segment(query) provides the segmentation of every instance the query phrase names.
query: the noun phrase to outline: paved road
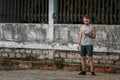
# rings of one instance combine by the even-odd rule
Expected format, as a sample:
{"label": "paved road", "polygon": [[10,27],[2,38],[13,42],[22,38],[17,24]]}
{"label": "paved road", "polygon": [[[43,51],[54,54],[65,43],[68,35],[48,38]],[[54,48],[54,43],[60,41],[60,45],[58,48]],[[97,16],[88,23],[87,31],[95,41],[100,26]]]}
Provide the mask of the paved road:
{"label": "paved road", "polygon": [[71,71],[73,72],[67,71],[62,71],[58,70],[58,71],[42,70],[38,70],[34,69],[36,70],[20,70],[4,71],[0,71],[0,80],[120,80],[120,74],[109,74],[101,73],[97,73],[96,72],[97,76],[93,76],[89,73],[87,73],[87,75],[82,76],[78,75],[78,72]]}

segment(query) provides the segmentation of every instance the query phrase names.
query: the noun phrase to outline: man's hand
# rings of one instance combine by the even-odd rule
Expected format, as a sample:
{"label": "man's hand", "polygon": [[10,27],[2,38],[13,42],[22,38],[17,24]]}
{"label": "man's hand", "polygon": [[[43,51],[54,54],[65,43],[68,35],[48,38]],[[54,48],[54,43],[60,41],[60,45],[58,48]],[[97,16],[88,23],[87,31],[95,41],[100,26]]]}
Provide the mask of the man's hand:
{"label": "man's hand", "polygon": [[78,45],[77,47],[78,51],[80,49],[80,45]]}
{"label": "man's hand", "polygon": [[92,27],[92,34],[85,33],[85,36],[95,39],[96,37],[96,32],[95,27]]}
{"label": "man's hand", "polygon": [[86,32],[85,36],[92,38],[93,38],[93,35],[91,34],[87,34]]}
{"label": "man's hand", "polygon": [[90,37],[90,34],[85,33],[85,37],[86,36]]}

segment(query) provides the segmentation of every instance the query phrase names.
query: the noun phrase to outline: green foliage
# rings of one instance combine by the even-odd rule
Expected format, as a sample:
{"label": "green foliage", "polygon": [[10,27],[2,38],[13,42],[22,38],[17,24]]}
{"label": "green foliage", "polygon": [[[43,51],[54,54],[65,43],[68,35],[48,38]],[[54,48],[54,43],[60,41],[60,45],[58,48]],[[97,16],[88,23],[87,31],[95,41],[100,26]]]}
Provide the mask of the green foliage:
{"label": "green foliage", "polygon": [[54,58],[54,63],[58,70],[59,69],[63,69],[64,65],[64,60],[60,57],[56,57],[58,58]]}
{"label": "green foliage", "polygon": [[108,70],[108,73],[116,73],[116,68],[112,67],[111,66]]}

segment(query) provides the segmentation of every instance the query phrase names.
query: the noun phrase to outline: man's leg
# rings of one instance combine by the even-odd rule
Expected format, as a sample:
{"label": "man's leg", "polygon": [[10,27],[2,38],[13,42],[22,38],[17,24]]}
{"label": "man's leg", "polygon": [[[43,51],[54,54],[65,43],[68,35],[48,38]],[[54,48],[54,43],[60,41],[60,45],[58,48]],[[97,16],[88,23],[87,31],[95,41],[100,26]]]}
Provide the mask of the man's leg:
{"label": "man's leg", "polygon": [[92,56],[88,56],[88,58],[90,65],[90,69],[92,73],[94,71],[93,66],[93,57]]}
{"label": "man's leg", "polygon": [[93,45],[88,45],[87,48],[87,52],[88,58],[90,65],[91,74],[94,75],[95,75],[93,67]]}
{"label": "man's leg", "polygon": [[95,75],[93,65],[93,57],[91,56],[89,56],[88,59],[90,63],[90,65],[91,75]]}
{"label": "man's leg", "polygon": [[82,56],[81,58],[82,70],[79,74],[80,75],[86,75],[86,56]]}
{"label": "man's leg", "polygon": [[82,71],[86,71],[86,56],[82,56],[81,59],[82,67]]}
{"label": "man's leg", "polygon": [[86,46],[82,46],[81,44],[81,53],[80,51],[81,58],[82,70],[83,71],[78,74],[80,75],[86,75]]}

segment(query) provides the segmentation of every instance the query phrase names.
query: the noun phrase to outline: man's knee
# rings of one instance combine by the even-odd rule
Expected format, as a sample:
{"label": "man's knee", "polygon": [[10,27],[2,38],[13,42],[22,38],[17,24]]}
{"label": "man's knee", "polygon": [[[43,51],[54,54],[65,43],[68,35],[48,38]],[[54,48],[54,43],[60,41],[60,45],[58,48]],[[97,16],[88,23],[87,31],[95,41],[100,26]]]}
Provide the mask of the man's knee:
{"label": "man's knee", "polygon": [[93,61],[93,57],[91,56],[92,57],[88,57],[88,59],[90,62]]}
{"label": "man's knee", "polygon": [[86,61],[86,57],[81,57],[81,61],[85,62]]}

